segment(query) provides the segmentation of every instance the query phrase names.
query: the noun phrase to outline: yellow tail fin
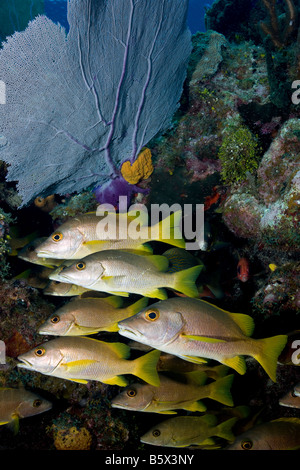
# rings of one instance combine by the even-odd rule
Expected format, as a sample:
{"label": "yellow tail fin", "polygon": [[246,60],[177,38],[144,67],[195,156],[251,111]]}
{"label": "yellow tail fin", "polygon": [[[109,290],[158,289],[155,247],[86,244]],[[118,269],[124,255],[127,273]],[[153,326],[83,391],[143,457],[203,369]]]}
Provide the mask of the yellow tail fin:
{"label": "yellow tail fin", "polygon": [[232,374],[220,379],[219,379],[214,382],[213,381],[210,385],[210,393],[208,397],[209,398],[219,402],[227,406],[234,406],[234,404],[231,393],[230,389],[234,378],[234,374]]}
{"label": "yellow tail fin", "polygon": [[159,386],[160,381],[156,366],[161,352],[158,350],[154,350],[134,360],[134,369],[132,373],[143,380],[151,385]]}
{"label": "yellow tail fin", "polygon": [[261,351],[253,356],[260,364],[269,376],[273,382],[276,382],[276,377],[277,361],[280,354],[285,346],[287,342],[287,335],[279,335],[272,337],[258,340],[261,345]]}
{"label": "yellow tail fin", "polygon": [[174,283],[172,287],[176,290],[188,296],[188,297],[192,297],[197,298],[199,294],[197,287],[195,283],[199,275],[203,268],[203,266],[195,266],[173,274],[174,278]]}
{"label": "yellow tail fin", "polygon": [[226,420],[228,421],[223,422],[216,427],[214,432],[216,436],[221,437],[231,442],[235,441],[235,437],[232,431],[232,428],[234,425],[238,420],[239,419],[235,417],[233,418]]}

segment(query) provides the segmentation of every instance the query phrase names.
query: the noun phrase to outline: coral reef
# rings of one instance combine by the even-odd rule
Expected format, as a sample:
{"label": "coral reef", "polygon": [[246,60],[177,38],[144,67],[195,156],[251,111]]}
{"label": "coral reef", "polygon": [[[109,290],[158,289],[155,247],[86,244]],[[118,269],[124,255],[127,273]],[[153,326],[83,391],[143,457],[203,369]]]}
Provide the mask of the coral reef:
{"label": "coral reef", "polygon": [[298,252],[300,244],[299,228],[299,142],[298,135],[300,128],[300,119],[290,119],[282,127],[279,133],[263,156],[257,171],[257,181],[249,180],[242,185],[231,188],[223,207],[223,218],[228,227],[238,236],[254,240],[262,245],[272,246],[276,250]]}
{"label": "coral reef", "polygon": [[260,157],[259,146],[258,140],[247,127],[241,125],[239,126],[231,126],[227,129],[224,130],[224,138],[218,153],[218,157],[221,163],[221,176],[225,184],[231,184],[245,179],[249,173],[250,175],[257,169]]}

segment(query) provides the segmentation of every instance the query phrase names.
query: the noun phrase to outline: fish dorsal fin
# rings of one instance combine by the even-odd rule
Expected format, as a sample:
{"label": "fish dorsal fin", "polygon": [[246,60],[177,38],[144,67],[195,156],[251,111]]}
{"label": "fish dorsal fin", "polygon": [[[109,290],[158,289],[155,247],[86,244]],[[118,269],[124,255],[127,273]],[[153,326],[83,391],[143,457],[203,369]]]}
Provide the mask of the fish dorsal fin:
{"label": "fish dorsal fin", "polygon": [[130,347],[123,343],[119,342],[114,342],[116,343],[105,343],[119,358],[124,359],[128,359],[128,358],[130,355]]}
{"label": "fish dorsal fin", "polygon": [[118,296],[108,296],[110,297],[103,298],[100,300],[106,303],[115,308],[119,308],[123,306],[124,300],[122,297]]}
{"label": "fish dorsal fin", "polygon": [[205,414],[205,415],[200,417],[199,420],[200,421],[204,423],[208,426],[213,426],[217,425],[217,422],[218,420],[216,416],[212,414]]}
{"label": "fish dorsal fin", "polygon": [[253,318],[251,316],[244,314],[227,312],[228,314],[231,318],[239,327],[246,336],[251,336],[253,332],[255,327]]}
{"label": "fish dorsal fin", "polygon": [[185,375],[189,383],[201,386],[205,384],[208,378],[205,372],[196,371],[192,371],[192,372],[185,373]]}
{"label": "fish dorsal fin", "polygon": [[159,271],[163,272],[167,271],[167,270],[169,266],[169,259],[161,255],[152,255],[147,258],[156,268]]}

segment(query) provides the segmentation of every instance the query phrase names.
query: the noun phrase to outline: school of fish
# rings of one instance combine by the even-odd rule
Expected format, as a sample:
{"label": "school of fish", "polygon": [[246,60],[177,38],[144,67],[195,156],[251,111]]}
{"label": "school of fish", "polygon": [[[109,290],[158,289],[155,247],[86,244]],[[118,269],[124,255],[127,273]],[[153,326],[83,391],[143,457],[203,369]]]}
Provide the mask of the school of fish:
{"label": "school of fish", "polygon": [[[287,335],[279,335],[260,339],[253,339],[254,322],[251,316],[240,313],[231,313],[201,299],[203,288],[197,281],[204,268],[201,261],[186,251],[184,239],[178,234],[179,214],[175,213],[153,226],[149,226],[144,214],[117,214],[111,226],[105,217],[93,212],[69,219],[47,238],[32,240],[18,251],[19,258],[31,263],[31,267],[19,276],[27,278],[28,282],[43,290],[44,294],[66,297],[66,302],[41,325],[37,325],[38,334],[54,336],[26,353],[19,355],[19,368],[84,384],[95,381],[124,388],[111,400],[111,406],[129,411],[176,415],[153,427],[141,437],[141,442],[156,446],[213,449],[265,448],[280,449],[300,448],[300,439],[288,437],[296,430],[299,436],[300,418],[277,420],[250,429],[246,437],[234,433],[238,418],[234,413],[234,403],[231,392],[235,374],[246,374],[246,356],[255,359],[272,381],[276,382],[277,359],[287,343]],[[51,409],[50,403],[26,390],[0,389],[0,424],[6,424]],[[232,417],[222,419],[209,411],[209,404],[212,400],[229,408]],[[291,396],[282,398],[280,405],[299,407],[299,383],[291,392]],[[121,341],[104,341],[91,336],[101,332],[118,332]],[[153,254],[152,241],[173,245],[162,254]],[[128,233],[139,225],[140,237],[121,237],[120,228]],[[189,413],[186,417],[177,415],[179,410]],[[165,232],[165,221],[170,230]]]}

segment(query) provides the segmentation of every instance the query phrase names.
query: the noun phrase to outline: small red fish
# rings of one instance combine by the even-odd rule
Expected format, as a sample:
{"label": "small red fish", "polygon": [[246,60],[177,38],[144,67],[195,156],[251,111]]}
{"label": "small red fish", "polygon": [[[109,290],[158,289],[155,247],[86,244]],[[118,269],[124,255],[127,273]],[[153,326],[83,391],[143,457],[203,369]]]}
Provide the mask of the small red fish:
{"label": "small red fish", "polygon": [[237,277],[241,282],[245,282],[248,281],[249,277],[249,270],[250,272],[249,266],[249,262],[245,257],[241,257],[239,261],[237,267]]}

